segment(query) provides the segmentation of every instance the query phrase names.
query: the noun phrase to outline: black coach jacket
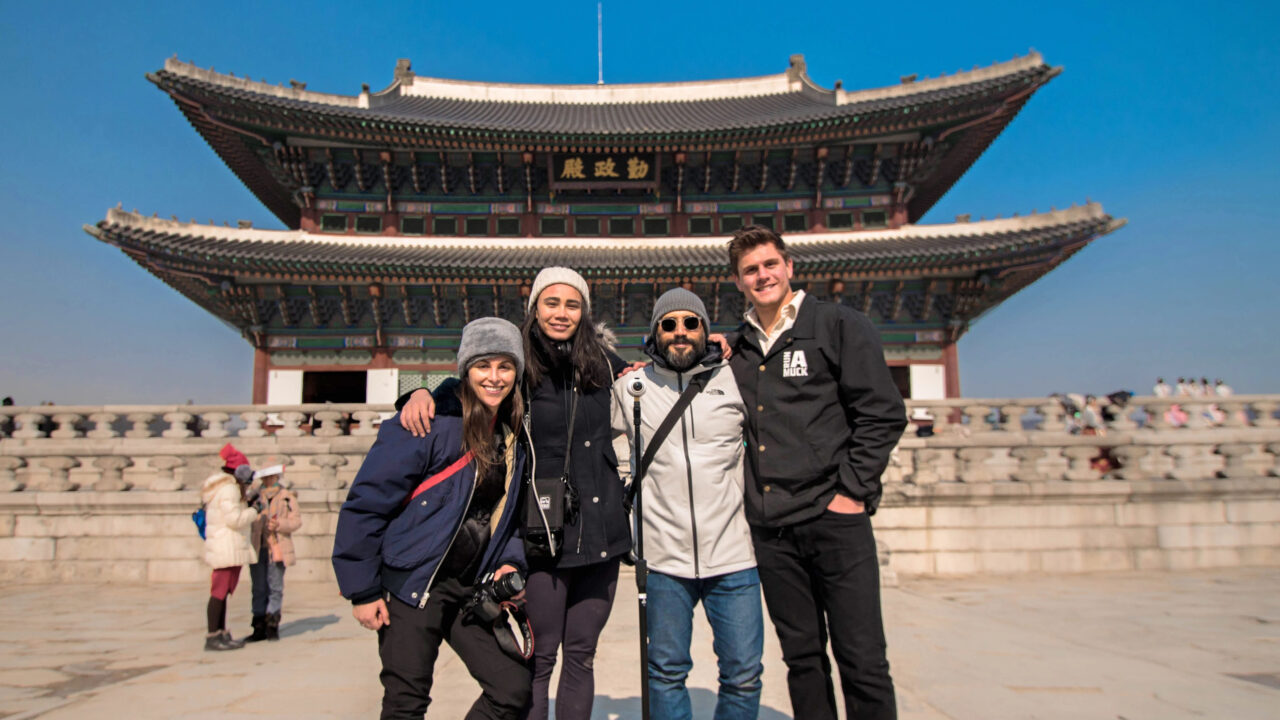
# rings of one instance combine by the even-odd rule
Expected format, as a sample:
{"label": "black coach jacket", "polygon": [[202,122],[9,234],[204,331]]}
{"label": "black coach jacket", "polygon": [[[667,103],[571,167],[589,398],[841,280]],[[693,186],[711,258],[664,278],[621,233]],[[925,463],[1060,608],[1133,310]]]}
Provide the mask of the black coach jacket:
{"label": "black coach jacket", "polygon": [[837,491],[864,503],[869,514],[874,514],[882,493],[881,477],[891,453],[907,424],[905,406],[886,365],[877,330],[866,316],[847,307],[806,296],[801,303],[794,326],[777,340],[768,354],[762,354],[754,328],[744,322],[733,341],[732,367],[747,409],[746,515],[752,526],[779,527],[809,520],[821,514]]}

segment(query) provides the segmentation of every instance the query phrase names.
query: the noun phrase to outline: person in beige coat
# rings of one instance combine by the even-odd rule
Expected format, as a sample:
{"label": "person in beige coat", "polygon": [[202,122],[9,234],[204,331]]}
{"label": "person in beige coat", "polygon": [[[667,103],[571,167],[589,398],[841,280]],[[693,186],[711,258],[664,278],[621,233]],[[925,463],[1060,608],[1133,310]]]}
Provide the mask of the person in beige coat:
{"label": "person in beige coat", "polygon": [[242,565],[253,565],[257,560],[257,554],[250,543],[249,531],[259,512],[246,505],[245,488],[252,480],[253,474],[246,457],[228,443],[220,453],[224,463],[223,470],[209,477],[203,482],[201,495],[206,515],[204,560],[212,569],[210,597],[207,608],[208,631],[205,644],[205,650],[217,651],[239,649],[245,642],[234,640],[226,627],[226,601],[237,585]]}
{"label": "person in beige coat", "polygon": [[253,632],[245,641],[279,640],[279,628],[281,616],[285,569],[297,562],[291,534],[300,528],[302,521],[297,499],[294,493],[280,484],[284,469],[282,463],[260,469],[253,477],[260,482],[258,505],[259,515],[252,525],[250,541],[259,558],[250,567],[252,590]]}

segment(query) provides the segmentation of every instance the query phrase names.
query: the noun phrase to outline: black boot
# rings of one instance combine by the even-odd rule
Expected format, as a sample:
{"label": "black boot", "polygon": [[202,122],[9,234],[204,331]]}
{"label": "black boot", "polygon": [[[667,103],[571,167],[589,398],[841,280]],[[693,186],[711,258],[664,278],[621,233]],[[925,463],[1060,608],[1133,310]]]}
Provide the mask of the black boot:
{"label": "black boot", "polygon": [[252,619],[251,625],[253,629],[252,634],[245,639],[245,642],[252,643],[268,639],[267,626],[269,616],[260,614],[255,614]]}
{"label": "black boot", "polygon": [[265,636],[268,641],[277,641],[280,639],[279,632],[279,627],[281,614],[279,612],[266,615],[265,630]]}

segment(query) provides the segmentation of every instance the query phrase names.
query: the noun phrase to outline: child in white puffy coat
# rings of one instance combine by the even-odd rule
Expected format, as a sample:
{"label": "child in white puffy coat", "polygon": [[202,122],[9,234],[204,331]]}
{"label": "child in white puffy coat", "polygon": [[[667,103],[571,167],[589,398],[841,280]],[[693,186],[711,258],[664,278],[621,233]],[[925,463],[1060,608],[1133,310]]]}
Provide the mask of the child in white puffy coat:
{"label": "child in white puffy coat", "polygon": [[245,456],[228,443],[220,453],[224,463],[223,470],[204,481],[201,495],[205,505],[206,523],[204,559],[212,568],[210,597],[207,609],[207,631],[205,649],[219,651],[241,648],[244,643],[233,639],[226,627],[226,599],[235,590],[242,566],[256,563],[257,555],[250,543],[250,529],[258,513],[246,505],[243,488],[252,480],[253,473]]}

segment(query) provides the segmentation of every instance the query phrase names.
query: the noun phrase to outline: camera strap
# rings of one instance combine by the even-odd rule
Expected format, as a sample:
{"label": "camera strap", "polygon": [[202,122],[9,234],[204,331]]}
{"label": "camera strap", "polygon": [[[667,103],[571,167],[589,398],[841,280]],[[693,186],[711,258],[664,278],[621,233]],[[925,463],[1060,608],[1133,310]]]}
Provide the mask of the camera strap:
{"label": "camera strap", "polygon": [[[525,661],[529,660],[533,655],[534,649],[534,638],[532,629],[522,603],[516,603],[508,600],[500,603],[500,607],[505,611],[493,624],[493,633],[501,649],[514,659]],[[520,631],[521,639],[517,638],[508,621],[508,616],[515,624]]]}
{"label": "camera strap", "polygon": [[673,428],[675,423],[690,405],[695,395],[704,388],[715,370],[696,374],[690,381],[676,402],[650,439],[630,485],[629,484],[623,506],[629,510],[632,506],[639,485],[657,452]]}

